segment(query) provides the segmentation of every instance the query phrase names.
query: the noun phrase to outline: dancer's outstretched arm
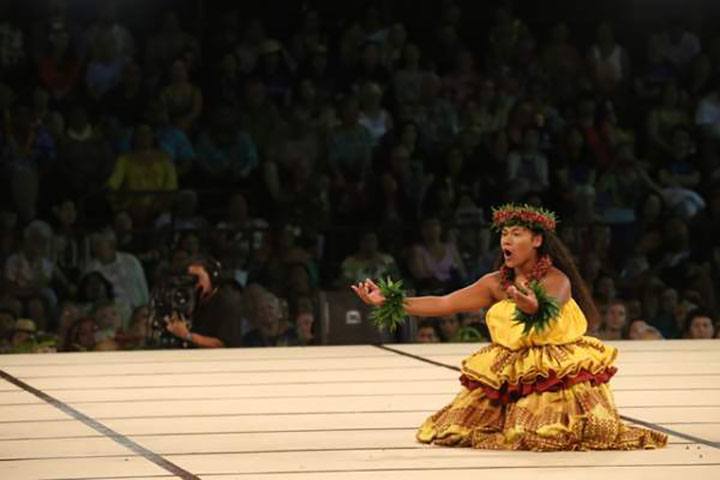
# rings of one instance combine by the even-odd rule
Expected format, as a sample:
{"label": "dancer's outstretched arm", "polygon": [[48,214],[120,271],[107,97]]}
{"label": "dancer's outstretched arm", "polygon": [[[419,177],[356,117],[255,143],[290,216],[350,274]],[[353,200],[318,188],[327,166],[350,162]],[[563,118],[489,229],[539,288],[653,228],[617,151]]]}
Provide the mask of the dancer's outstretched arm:
{"label": "dancer's outstretched arm", "polygon": [[[443,296],[410,297],[405,299],[405,310],[409,315],[425,317],[432,316],[442,316],[456,313],[474,311],[490,306],[496,301],[493,295],[493,286],[498,282],[496,272],[484,276],[471,285]],[[367,280],[351,287],[365,303],[376,306],[381,305],[385,300],[378,286],[371,280]]]}

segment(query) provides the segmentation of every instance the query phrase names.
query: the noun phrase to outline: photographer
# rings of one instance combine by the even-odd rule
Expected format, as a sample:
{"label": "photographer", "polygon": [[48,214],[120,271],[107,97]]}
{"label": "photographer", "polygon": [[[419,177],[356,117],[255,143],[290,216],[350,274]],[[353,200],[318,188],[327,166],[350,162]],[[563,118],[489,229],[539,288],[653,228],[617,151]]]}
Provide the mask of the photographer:
{"label": "photographer", "polygon": [[191,315],[191,322],[186,321],[185,316],[175,312],[164,319],[167,331],[190,346],[202,348],[212,348],[233,347],[241,345],[241,300],[240,293],[236,287],[230,284],[220,284],[220,266],[211,262],[198,260],[191,262],[186,271],[197,279],[197,292],[198,296],[196,307]]}

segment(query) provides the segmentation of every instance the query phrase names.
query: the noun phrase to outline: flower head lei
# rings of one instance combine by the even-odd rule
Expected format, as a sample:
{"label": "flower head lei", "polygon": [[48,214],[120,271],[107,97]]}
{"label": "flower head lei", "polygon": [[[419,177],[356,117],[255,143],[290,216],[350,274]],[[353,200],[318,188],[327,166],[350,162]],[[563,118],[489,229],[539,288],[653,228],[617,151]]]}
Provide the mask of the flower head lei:
{"label": "flower head lei", "polygon": [[554,232],[558,221],[555,214],[551,211],[540,207],[536,207],[526,204],[521,205],[511,204],[506,204],[493,209],[493,214],[492,218],[493,224],[493,228],[497,231],[501,231],[503,227],[516,226],[522,226],[534,230],[541,230],[547,232]]}

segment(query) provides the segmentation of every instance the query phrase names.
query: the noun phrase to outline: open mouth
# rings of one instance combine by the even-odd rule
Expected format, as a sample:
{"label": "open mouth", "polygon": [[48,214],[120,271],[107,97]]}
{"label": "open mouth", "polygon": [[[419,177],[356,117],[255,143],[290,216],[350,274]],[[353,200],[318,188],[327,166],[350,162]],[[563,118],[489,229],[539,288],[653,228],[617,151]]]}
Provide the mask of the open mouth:
{"label": "open mouth", "polygon": [[503,256],[506,261],[510,259],[512,256],[512,252],[508,249],[503,249],[502,252],[503,252]]}

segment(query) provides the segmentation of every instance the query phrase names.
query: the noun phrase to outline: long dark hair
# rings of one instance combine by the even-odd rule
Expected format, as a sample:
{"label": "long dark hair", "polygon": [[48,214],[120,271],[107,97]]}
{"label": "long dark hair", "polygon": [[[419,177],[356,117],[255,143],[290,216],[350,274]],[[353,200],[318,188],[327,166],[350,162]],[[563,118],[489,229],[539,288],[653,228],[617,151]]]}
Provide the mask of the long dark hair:
{"label": "long dark hair", "polygon": [[[554,267],[563,272],[568,277],[571,284],[572,293],[572,297],[578,304],[587,319],[589,326],[593,327],[599,324],[600,318],[597,308],[593,300],[588,287],[580,274],[569,250],[555,233],[540,230],[530,229],[535,234],[543,235],[543,241],[537,252],[539,258],[547,254],[551,259]],[[500,252],[495,263],[495,268],[499,269],[504,263],[502,252]]]}

